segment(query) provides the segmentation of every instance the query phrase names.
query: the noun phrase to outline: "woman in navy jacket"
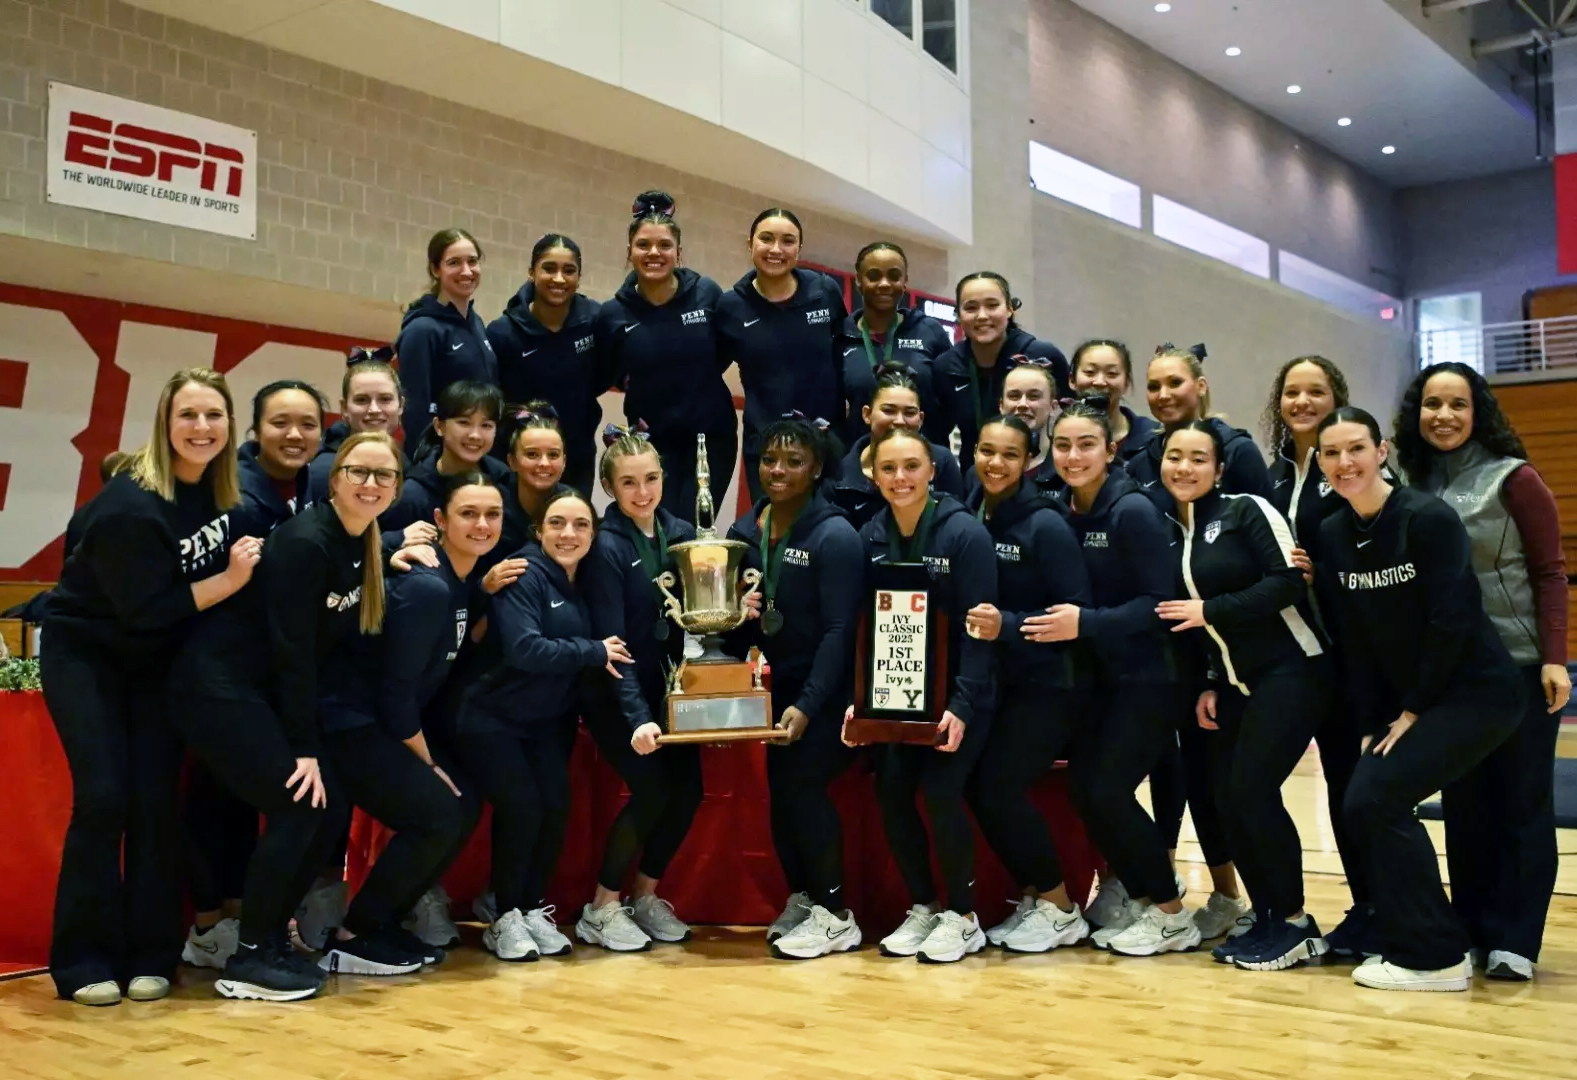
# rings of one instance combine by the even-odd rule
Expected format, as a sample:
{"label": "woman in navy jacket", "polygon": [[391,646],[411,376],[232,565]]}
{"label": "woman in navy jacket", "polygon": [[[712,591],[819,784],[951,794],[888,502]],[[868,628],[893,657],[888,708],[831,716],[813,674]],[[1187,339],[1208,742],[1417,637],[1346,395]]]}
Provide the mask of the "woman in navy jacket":
{"label": "woman in navy jacket", "polygon": [[495,385],[462,380],[445,387],[435,406],[435,417],[413,456],[413,463],[399,499],[380,521],[380,527],[399,533],[412,530],[394,545],[430,540],[436,533],[431,527],[434,511],[441,506],[447,476],[477,469],[503,490],[513,486],[514,477],[503,463],[490,455],[502,419],[503,399]]}
{"label": "woman in navy jacket", "polygon": [[596,638],[582,586],[577,581],[581,564],[592,547],[596,516],[586,498],[566,486],[547,502],[539,531],[540,553],[534,551],[525,574],[495,596],[489,617],[502,649],[502,662],[466,689],[457,723],[456,750],[464,767],[493,808],[492,884],[498,916],[483,934],[483,946],[504,961],[534,961],[541,955],[524,913],[545,908],[545,892],[562,848],[570,798],[568,762],[576,730],[580,682],[585,672],[605,668],[617,677],[616,664],[632,664],[634,660],[619,637]]}
{"label": "woman in navy jacket", "polygon": [[877,241],[863,247],[856,256],[854,281],[862,306],[845,319],[836,336],[835,352],[840,356],[846,423],[843,439],[847,445],[870,433],[869,423],[862,418],[862,409],[874,395],[877,369],[895,366],[907,369],[920,392],[922,408],[929,421],[925,434],[934,443],[946,444],[950,432],[944,428],[945,418],[933,386],[933,360],[952,348],[953,340],[944,326],[918,308],[902,308],[908,289],[908,262],[903,249],[894,242]]}
{"label": "woman in navy jacket", "polygon": [[406,397],[402,422],[407,453],[412,456],[435,414],[440,394],[448,385],[461,379],[498,386],[499,368],[482,319],[474,310],[471,301],[481,281],[482,250],[473,236],[462,228],[447,228],[434,234],[427,247],[428,290],[407,308],[395,346]]}
{"label": "woman in navy jacket", "polygon": [[[589,733],[630,790],[630,798],[609,827],[595,895],[580,914],[575,933],[582,940],[617,952],[648,948],[652,941],[684,941],[691,932],[657,894],[661,878],[685,838],[703,797],[699,746],[656,744],[666,718],[667,668],[682,661],[684,634],[667,616],[654,577],[674,568],[669,546],[695,539],[694,527],[661,507],[665,476],[659,455],[643,434],[615,428],[605,433],[606,448],[600,466],[604,492],[613,498],[587,560],[585,589],[596,636],[624,641],[633,662],[618,666],[620,679],[593,678],[584,719]],[[628,907],[620,896],[631,869],[637,869]]]}
{"label": "woman in navy jacket", "polygon": [[1216,427],[1197,420],[1170,431],[1164,446],[1162,479],[1176,506],[1181,577],[1187,598],[1162,602],[1156,611],[1178,631],[1202,630],[1212,675],[1196,704],[1197,724],[1215,733],[1210,744],[1216,806],[1258,913],[1252,930],[1215,948],[1214,956],[1251,970],[1277,970],[1298,965],[1327,951],[1318,926],[1304,911],[1302,843],[1281,798],[1281,788],[1330,711],[1332,672],[1309,600],[1286,519],[1262,496],[1221,494],[1216,487],[1222,468],[1222,447]]}
{"label": "woman in navy jacket", "polygon": [[975,439],[985,420],[996,413],[1009,358],[1019,355],[1050,360],[1060,398],[1069,395],[1069,363],[1056,345],[1040,340],[1018,326],[1012,314],[1020,305],[1005,278],[993,271],[979,271],[961,278],[954,291],[963,339],[933,362],[933,378],[948,433],[956,427],[961,435],[960,457],[972,460]]}
{"label": "woman in navy jacket", "polygon": [[[926,419],[919,389],[910,368],[884,366],[877,372],[872,397],[862,408],[862,419],[871,434],[859,436],[846,454],[829,483],[829,498],[844,511],[856,529],[861,528],[881,510],[884,504],[874,478],[873,445],[892,429],[923,431]],[[933,443],[930,450],[933,467],[933,489],[962,500],[965,488],[957,459],[946,446]]]}
{"label": "woman in navy jacket", "polygon": [[1183,905],[1161,835],[1136,799],[1135,790],[1162,751],[1187,700],[1171,644],[1154,607],[1175,595],[1165,520],[1129,476],[1110,468],[1115,456],[1105,404],[1079,401],[1067,407],[1053,425],[1053,459],[1067,486],[1060,496],[1069,510],[1069,522],[1080,543],[1092,590],[1091,606],[1059,605],[1023,621],[1026,635],[1034,642],[1085,641],[1094,660],[1095,700],[1091,717],[1070,759],[1073,790],[1088,828],[1130,897],[1093,937],[1097,946],[1135,955],[1192,948],[1200,942],[1199,932]]}
{"label": "woman in navy jacket", "polygon": [[736,465],[738,449],[737,422],[731,393],[722,375],[729,362],[720,354],[717,321],[721,291],[715,282],[679,264],[681,231],[673,216],[673,200],[664,193],[653,191],[638,196],[629,230],[628,259],[633,268],[614,297],[602,304],[595,325],[599,388],[614,387],[625,391],[624,412],[631,427],[643,421],[674,482],[665,487],[663,506],[676,516],[688,520],[695,514],[697,434],[705,434],[713,505],[721,507]]}
{"label": "woman in navy jacket", "polygon": [[789,733],[787,744],[768,744],[767,763],[773,842],[791,893],[784,910],[767,932],[775,956],[804,959],[857,948],[862,933],[844,901],[842,826],[827,787],[851,760],[839,737],[842,708],[848,700],[853,627],[864,575],[865,553],[857,533],[840,510],[826,500],[818,484],[827,460],[836,458],[837,446],[828,429],[795,417],[774,422],[764,430],[759,471],[765,498],[732,526],[728,537],[747,543],[746,566],[762,571],[759,618],[750,620],[733,635],[732,648],[740,653],[757,644],[772,669],[772,713]]}
{"label": "woman in navy jacket", "polygon": [[333,459],[343,441],[350,435],[362,431],[381,431],[393,435],[400,423],[404,404],[404,393],[397,373],[390,363],[394,355],[392,347],[384,346],[376,351],[357,346],[349,352],[343,377],[339,410],[341,418],[325,429],[319,449],[309,466],[308,502],[319,502],[327,497]]}
{"label": "woman in navy jacket", "polygon": [[580,247],[568,236],[551,232],[541,237],[531,249],[530,278],[507,304],[504,313],[487,326],[487,337],[499,362],[500,388],[511,405],[541,400],[551,404],[562,423],[568,458],[565,474],[568,484],[589,494],[595,469],[596,433],[602,418],[595,351],[594,323],[601,305],[579,293],[582,260]]}
{"label": "woman in navy jacket", "polygon": [[987,932],[987,941],[1017,952],[1042,952],[1081,941],[1090,931],[1076,903],[1070,899],[1049,828],[1030,800],[1030,788],[1066,753],[1088,711],[1091,671],[1077,644],[1033,643],[1022,630],[1025,620],[1061,604],[1088,606],[1092,599],[1086,570],[1064,506],[1040,492],[1026,476],[1031,430],[1016,416],[997,416],[986,422],[976,446],[975,473],[980,482],[966,505],[983,521],[995,544],[1001,605],[982,604],[968,612],[969,630],[978,639],[996,642],[1002,696],[969,796],[983,834],[1025,892],[1010,918]]}
{"label": "woman in navy jacket", "polygon": [[[995,695],[993,646],[965,633],[967,611],[997,602],[996,561],[989,533],[954,497],[932,494],[931,444],[917,431],[893,428],[874,446],[874,477],[887,506],[860,531],[869,562],[923,563],[936,581],[936,596],[948,611],[949,695],[936,747],[889,745],[877,747],[877,791],[889,845],[910,893],[912,907],[903,924],[879,944],[884,955],[916,956],[927,962],[954,962],[983,947],[986,939],[973,910],[974,842],[964,797],[966,783],[989,738]],[[929,851],[934,838],[945,887],[945,908],[938,904]],[[923,790],[933,833],[929,839],[914,799]]]}
{"label": "woman in navy jacket", "polygon": [[1151,434],[1160,429],[1160,424],[1149,416],[1137,416],[1122,400],[1133,386],[1131,357],[1129,349],[1124,343],[1109,339],[1091,339],[1080,344],[1073,354],[1070,378],[1074,394],[1104,397],[1108,404],[1108,416],[1117,450],[1116,464],[1125,466],[1132,457],[1144,452]]}

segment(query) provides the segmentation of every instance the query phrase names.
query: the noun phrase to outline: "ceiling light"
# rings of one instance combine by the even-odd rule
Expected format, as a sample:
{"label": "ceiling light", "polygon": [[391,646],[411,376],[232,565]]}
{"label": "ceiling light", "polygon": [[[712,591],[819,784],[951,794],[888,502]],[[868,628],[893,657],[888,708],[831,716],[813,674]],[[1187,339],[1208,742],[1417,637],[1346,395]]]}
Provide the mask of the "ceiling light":
{"label": "ceiling light", "polygon": [[1293,84],[1287,87],[1287,93],[1296,95],[1301,92],[1301,85]]}
{"label": "ceiling light", "polygon": [[1154,9],[1157,13],[1168,13],[1171,9],[1171,4],[1163,2],[1155,4]]}
{"label": "ceiling light", "polygon": [[1236,46],[1232,46],[1225,49],[1225,54],[1230,57],[1235,57],[1241,55],[1242,49]]}
{"label": "ceiling light", "polygon": [[1341,127],[1348,127],[1353,123],[1352,119],[1348,117],[1343,117],[1338,119],[1337,124]]}
{"label": "ceiling light", "polygon": [[1396,151],[1396,147],[1392,145],[1389,145],[1382,147],[1382,153],[1388,155],[1394,154]]}

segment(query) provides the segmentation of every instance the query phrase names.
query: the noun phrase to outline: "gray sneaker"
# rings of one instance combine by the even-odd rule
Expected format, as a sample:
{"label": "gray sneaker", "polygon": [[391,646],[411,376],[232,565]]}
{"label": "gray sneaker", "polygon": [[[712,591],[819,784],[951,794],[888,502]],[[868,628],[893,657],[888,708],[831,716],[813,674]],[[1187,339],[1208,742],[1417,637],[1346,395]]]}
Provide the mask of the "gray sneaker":
{"label": "gray sneaker", "polygon": [[346,884],[343,880],[326,882],[320,880],[305,898],[296,914],[296,930],[301,940],[310,950],[319,951],[325,949],[330,932],[341,926],[348,906]]}
{"label": "gray sneaker", "polygon": [[528,929],[525,919],[519,909],[512,909],[504,914],[484,931],[482,939],[484,948],[502,960],[512,962],[532,962],[538,959],[540,951]]}
{"label": "gray sneaker", "polygon": [[542,908],[533,909],[525,914],[525,922],[528,931],[543,956],[557,956],[569,954],[572,950],[572,942],[559,931],[552,917],[555,907],[550,905]]}
{"label": "gray sneaker", "polygon": [[1029,913],[1035,910],[1037,898],[1031,894],[1019,897],[1015,908],[1004,921],[986,931],[987,942],[991,945],[1000,947],[1008,936],[1014,932]]}
{"label": "gray sneaker", "polygon": [[631,915],[636,925],[653,940],[666,943],[684,942],[692,936],[691,928],[677,917],[671,903],[654,895],[647,895],[635,899],[631,907]]}
{"label": "gray sneaker", "polygon": [[938,915],[931,912],[923,906],[917,904],[912,906],[903,923],[894,931],[879,942],[879,951],[886,956],[906,957],[915,955],[926,941],[938,923]]}
{"label": "gray sneaker", "polygon": [[807,893],[801,891],[789,895],[784,911],[771,923],[766,935],[767,942],[772,943],[790,933],[809,917],[812,907],[812,902]]}
{"label": "gray sneaker", "polygon": [[498,920],[499,914],[497,910],[495,893],[490,889],[478,895],[473,899],[472,912],[478,921],[490,925]]}
{"label": "gray sneaker", "polygon": [[615,951],[639,951],[651,948],[651,938],[630,918],[630,909],[625,907],[616,899],[596,909],[586,904],[575,926],[575,934],[581,941]]}
{"label": "gray sneaker", "polygon": [[459,931],[450,915],[450,898],[442,886],[434,886],[419,899],[401,926],[426,945],[444,949],[456,948],[460,943]]}

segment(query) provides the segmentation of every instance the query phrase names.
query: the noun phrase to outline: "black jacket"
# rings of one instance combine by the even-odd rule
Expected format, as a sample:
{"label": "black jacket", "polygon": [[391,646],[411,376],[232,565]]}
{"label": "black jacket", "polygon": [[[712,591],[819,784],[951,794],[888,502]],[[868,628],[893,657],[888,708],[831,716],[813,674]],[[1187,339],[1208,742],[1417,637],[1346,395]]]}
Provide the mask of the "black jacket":
{"label": "black jacket", "polygon": [[[984,725],[993,716],[996,700],[995,650],[991,643],[968,636],[965,629],[967,612],[979,603],[997,604],[998,590],[996,559],[990,534],[955,498],[944,494],[938,497],[932,530],[922,557],[936,582],[948,616],[949,690],[947,708],[967,724]],[[860,532],[869,563],[896,560],[899,554],[890,550],[888,532],[891,510],[885,506]],[[869,589],[861,588],[860,602],[865,604]]]}
{"label": "black jacket", "polygon": [[[1060,603],[1088,608],[1094,599],[1077,538],[1067,521],[1066,507],[1037,491],[1033,485],[1022,484],[1014,496],[999,503],[984,523],[995,544],[1002,625],[997,639],[1000,679],[1006,693],[1043,687],[1069,689],[1089,683],[1089,660],[1078,642],[1032,643],[1020,632],[1024,620]],[[971,512],[979,513],[985,493],[977,486],[966,505]]]}
{"label": "black jacket", "polygon": [[599,388],[616,387],[625,390],[625,415],[631,421],[644,420],[655,438],[734,430],[735,420],[732,395],[722,377],[727,363],[720,355],[717,331],[717,307],[722,292],[715,282],[687,268],[678,268],[678,290],[668,303],[654,307],[637,291],[635,273],[630,273],[613,298],[602,304],[595,322]]}
{"label": "black jacket", "polygon": [[[582,563],[583,586],[592,620],[593,633],[600,639],[615,635],[623,640],[635,661],[634,665],[616,665],[623,677],[612,688],[623,716],[632,731],[649,721],[664,724],[667,717],[657,714],[666,696],[665,663],[677,664],[683,655],[684,633],[665,613],[657,586],[645,574],[636,545],[637,526],[614,505],[609,506],[587,558]],[[695,539],[694,526],[659,507],[656,518],[668,546]],[[658,554],[664,570],[672,570],[674,564],[665,549]],[[666,626],[666,636],[660,640],[655,636],[658,625]]]}
{"label": "black jacket", "polygon": [[[1307,467],[1301,476],[1295,462],[1295,445],[1289,442],[1283,445],[1268,470],[1271,492],[1268,498],[1278,511],[1289,520],[1295,544],[1305,550],[1310,558],[1317,561],[1321,527],[1327,518],[1338,513],[1349,504],[1332,489],[1319,466],[1316,450],[1311,449],[1306,463]],[[1380,472],[1394,486],[1400,483],[1389,465],[1383,465]]]}
{"label": "black jacket", "polygon": [[535,286],[527,281],[509,301],[502,315],[488,324],[486,332],[498,361],[500,385],[507,403],[522,405],[538,399],[549,401],[559,413],[571,474],[589,473],[596,455],[595,437],[602,415],[598,397],[605,387],[598,384],[594,327],[600,304],[578,293],[573,297],[565,324],[556,332],[545,327],[530,311]]}
{"label": "black jacket", "polygon": [[320,449],[308,466],[308,501],[312,503],[325,501],[328,497],[330,473],[333,461],[340,447],[350,434],[348,424],[343,420],[338,420],[324,430]]}
{"label": "black jacket", "polygon": [[407,452],[413,451],[433,419],[439,394],[455,381],[470,380],[498,386],[499,368],[482,319],[470,305],[466,314],[428,294],[406,310],[395,346],[399,373],[406,400],[401,423]]}
{"label": "black jacket", "polygon": [[1320,534],[1321,561],[1316,568],[1315,581],[1322,607],[1338,607],[1339,642],[1348,686],[1363,731],[1383,732],[1402,710],[1420,714],[1435,705],[1467,696],[1482,700],[1487,693],[1511,702],[1518,694],[1518,672],[1483,608],[1478,580],[1471,563],[1468,535],[1455,511],[1442,500],[1417,488],[1397,487],[1374,519],[1365,522],[1349,506],[1325,519]]}
{"label": "black jacket", "polygon": [[258,460],[259,444],[254,440],[243,444],[238,452],[238,471],[242,499],[241,510],[247,518],[239,534],[266,537],[277,526],[312,504],[310,476],[311,463],[298,469],[293,485],[294,494],[287,498],[281,490],[281,485],[268,475]]}
{"label": "black jacket", "polygon": [[1211,672],[1244,694],[1251,694],[1257,675],[1289,660],[1324,655],[1325,647],[1313,617],[1302,573],[1290,560],[1294,545],[1288,523],[1265,498],[1249,495],[1226,495],[1214,491],[1191,504],[1192,525],[1174,521],[1183,541],[1177,550],[1182,587],[1188,598],[1203,600]]}
{"label": "black jacket", "polygon": [[737,363],[745,399],[742,448],[747,455],[759,453],[762,430],[786,413],[797,410],[810,419],[826,419],[836,432],[844,429],[844,399],[841,362],[834,349],[834,336],[846,317],[841,286],[819,271],[796,268],[792,272],[798,283],[794,296],[779,304],[765,299],[755,289],[756,270],[749,271],[729,292],[722,295],[717,306],[720,346],[726,362]]}
{"label": "black jacket", "polygon": [[[1224,469],[1219,485],[1221,491],[1229,494],[1252,495],[1270,498],[1271,488],[1267,468],[1257,445],[1247,431],[1232,427],[1220,419],[1213,417],[1207,421],[1220,434],[1224,449]],[[1143,445],[1142,452],[1136,452],[1125,461],[1124,467],[1130,477],[1138,483],[1163,514],[1172,514],[1175,508],[1174,501],[1163,485],[1160,472],[1165,432],[1158,424]]]}
{"label": "black jacket", "polygon": [[[906,368],[914,378],[920,393],[921,406],[926,415],[923,431],[933,443],[947,443],[950,431],[934,385],[933,361],[954,346],[953,340],[941,323],[915,309],[899,309],[891,335],[892,341],[891,364]],[[862,417],[862,409],[872,401],[876,383],[874,371],[885,355],[884,342],[872,341],[874,357],[868,354],[858,324],[862,312],[856,311],[846,318],[836,334],[835,349],[840,358],[846,414],[845,441],[852,442],[870,432]]]}
{"label": "black jacket", "polygon": [[1050,359],[1058,397],[1069,397],[1069,365],[1063,353],[1052,343],[1040,340],[1022,328],[1009,327],[996,363],[991,368],[977,368],[978,401],[971,397],[970,368],[974,366],[972,343],[966,338],[954,345],[933,362],[933,377],[943,422],[949,432],[956,426],[960,434],[960,457],[971,461],[981,421],[999,413],[1003,383],[1009,358],[1016,355]]}
{"label": "black jacket", "polygon": [[1071,512],[1072,489],[1066,489],[1060,497],[1070,509],[1068,521],[1078,539],[1090,581],[1093,603],[1080,613],[1079,638],[1087,642],[1096,660],[1098,681],[1109,688],[1123,681],[1154,683],[1176,682],[1182,673],[1168,631],[1154,611],[1159,602],[1175,597],[1174,566],[1166,520],[1132,479],[1119,471],[1111,471],[1088,513]]}
{"label": "black jacket", "polygon": [[[751,644],[759,646],[772,669],[775,690],[798,688],[792,704],[817,723],[839,723],[851,693],[853,638],[863,584],[866,555],[859,536],[841,510],[816,493],[782,539],[781,567],[773,604],[783,618],[783,627],[775,636],[762,634],[760,620],[749,620],[730,636],[729,648],[742,656]],[[769,502],[762,499],[747,516],[736,519],[727,536],[748,544],[744,565],[765,572],[761,551],[760,517]]]}
{"label": "black jacket", "polygon": [[[822,483],[830,500],[844,512],[856,529],[860,529],[884,507],[885,503],[874,481],[866,477],[861,466],[861,457],[870,443],[870,435],[866,434],[858,439],[830,477]],[[931,443],[935,472],[932,484],[933,493],[950,495],[962,502],[965,495],[965,487],[957,459],[945,445]]]}

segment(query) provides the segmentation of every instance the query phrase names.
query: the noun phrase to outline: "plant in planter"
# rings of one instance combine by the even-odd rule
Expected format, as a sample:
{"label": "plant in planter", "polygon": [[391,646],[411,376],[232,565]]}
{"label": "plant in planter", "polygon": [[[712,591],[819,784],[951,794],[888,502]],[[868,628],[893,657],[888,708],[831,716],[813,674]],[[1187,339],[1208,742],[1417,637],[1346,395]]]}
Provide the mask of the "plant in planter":
{"label": "plant in planter", "polygon": [[35,659],[21,659],[14,657],[0,659],[0,692],[11,691],[35,691],[41,689],[39,662]]}

